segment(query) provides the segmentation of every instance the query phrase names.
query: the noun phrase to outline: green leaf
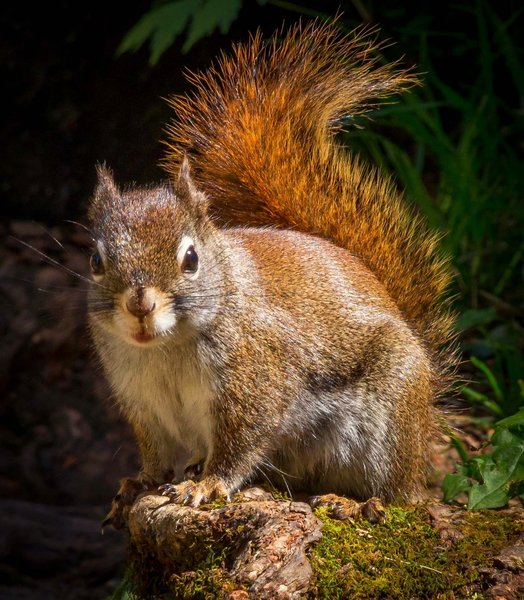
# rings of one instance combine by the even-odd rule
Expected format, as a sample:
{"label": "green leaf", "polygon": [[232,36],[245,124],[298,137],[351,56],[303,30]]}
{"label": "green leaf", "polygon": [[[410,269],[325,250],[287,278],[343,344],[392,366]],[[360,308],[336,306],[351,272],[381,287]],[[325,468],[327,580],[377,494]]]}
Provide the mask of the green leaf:
{"label": "green leaf", "polygon": [[501,420],[496,423],[496,428],[508,428],[520,426],[524,426],[524,407],[522,407],[516,414]]}
{"label": "green leaf", "polygon": [[471,360],[472,364],[482,371],[485,375],[494,393],[496,398],[499,402],[503,402],[503,394],[499,384],[494,374],[485,363],[476,357],[472,355]]}
{"label": "green leaf", "polygon": [[241,5],[241,0],[203,0],[203,4],[198,10],[194,12],[191,24],[182,51],[187,52],[197,42],[201,39],[211,34],[218,27],[223,34],[228,32],[233,21],[237,18]]}
{"label": "green leaf", "polygon": [[191,17],[201,8],[202,0],[178,0],[163,5],[146,13],[131,30],[127,33],[119,47],[116,53],[121,54],[127,51],[136,51],[143,45],[145,41],[150,40],[151,55],[150,56],[150,64],[156,64],[162,54],[173,42],[176,37],[182,33],[188,24]]}
{"label": "green leaf", "polygon": [[490,484],[473,484],[469,493],[469,498],[467,508],[469,510],[478,510],[490,508],[499,508],[504,506],[508,503],[509,497],[509,485],[505,482],[500,484],[495,480],[490,480]]}
{"label": "green leaf", "polygon": [[450,432],[451,438],[451,442],[454,447],[457,451],[463,464],[468,464],[470,457],[466,448],[466,447],[460,438],[452,432]]}
{"label": "green leaf", "polygon": [[237,18],[241,5],[241,0],[176,0],[166,3],[146,13],[124,38],[117,51],[118,55],[128,51],[135,51],[139,48],[148,40],[150,41],[150,64],[156,64],[163,53],[174,41],[189,26],[186,40],[182,48],[182,52],[187,52],[197,41],[210,34],[218,27],[222,33],[227,33],[233,21]]}
{"label": "green leaf", "polygon": [[456,331],[463,331],[477,327],[490,324],[497,319],[497,313],[495,307],[490,307],[483,309],[468,309],[464,311],[459,316],[456,322]]}
{"label": "green leaf", "polygon": [[459,493],[466,492],[470,489],[472,485],[468,477],[460,474],[447,474],[444,479],[442,487],[443,493],[443,502],[449,502],[455,498]]}
{"label": "green leaf", "polygon": [[474,403],[481,404],[491,411],[493,414],[501,416],[503,413],[502,408],[494,401],[484,394],[483,394],[472,388],[466,386],[461,389],[461,393],[469,400]]}
{"label": "green leaf", "polygon": [[476,510],[486,508],[497,508],[506,505],[509,499],[510,483],[521,481],[524,476],[524,440],[521,444],[497,447],[494,452],[492,461],[487,460],[483,462],[476,459],[483,482],[482,484],[473,484],[469,494],[468,510]]}
{"label": "green leaf", "polygon": [[518,444],[513,443],[495,448],[493,453],[494,459],[498,467],[501,472],[506,472],[508,481],[513,482],[524,481],[524,441],[521,440]]}
{"label": "green leaf", "polygon": [[524,441],[521,437],[511,432],[509,428],[501,427],[497,427],[491,439],[491,443],[495,450],[497,447],[512,446],[516,446],[520,444]]}
{"label": "green leaf", "polygon": [[496,466],[492,454],[482,454],[471,459],[466,467],[466,473],[471,477],[479,481],[484,481],[484,474],[496,468]]}

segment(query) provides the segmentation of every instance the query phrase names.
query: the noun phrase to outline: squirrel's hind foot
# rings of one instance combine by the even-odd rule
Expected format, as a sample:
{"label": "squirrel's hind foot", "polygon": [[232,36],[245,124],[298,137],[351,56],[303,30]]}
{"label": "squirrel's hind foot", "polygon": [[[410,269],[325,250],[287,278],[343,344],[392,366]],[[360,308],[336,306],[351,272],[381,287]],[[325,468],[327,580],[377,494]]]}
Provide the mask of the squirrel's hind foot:
{"label": "squirrel's hind foot", "polygon": [[386,512],[380,499],[376,497],[372,497],[364,502],[359,502],[355,500],[334,494],[327,494],[310,497],[307,501],[312,508],[321,507],[328,508],[329,516],[338,520],[346,520],[361,517],[371,523],[383,523],[386,519]]}

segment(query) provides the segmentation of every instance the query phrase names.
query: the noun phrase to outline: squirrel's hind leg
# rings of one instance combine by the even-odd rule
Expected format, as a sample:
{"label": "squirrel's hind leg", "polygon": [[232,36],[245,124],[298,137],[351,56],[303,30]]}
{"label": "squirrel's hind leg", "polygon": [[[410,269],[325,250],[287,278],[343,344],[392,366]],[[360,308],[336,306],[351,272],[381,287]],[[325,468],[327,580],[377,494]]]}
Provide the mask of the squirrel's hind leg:
{"label": "squirrel's hind leg", "polygon": [[102,529],[110,524],[116,529],[121,529],[125,527],[129,510],[139,496],[146,492],[158,489],[159,485],[174,478],[173,463],[174,450],[172,442],[166,437],[151,431],[143,426],[133,423],[133,426],[140,450],[142,468],[136,477],[128,477],[121,480],[118,490],[112,501],[111,509],[102,523]]}
{"label": "squirrel's hind leg", "polygon": [[352,519],[360,517],[372,523],[383,523],[386,519],[386,512],[380,499],[375,496],[363,502],[359,502],[350,498],[333,494],[326,494],[324,495],[313,496],[308,499],[308,502],[312,508],[321,507],[327,508],[330,517],[339,520],[343,520]]}

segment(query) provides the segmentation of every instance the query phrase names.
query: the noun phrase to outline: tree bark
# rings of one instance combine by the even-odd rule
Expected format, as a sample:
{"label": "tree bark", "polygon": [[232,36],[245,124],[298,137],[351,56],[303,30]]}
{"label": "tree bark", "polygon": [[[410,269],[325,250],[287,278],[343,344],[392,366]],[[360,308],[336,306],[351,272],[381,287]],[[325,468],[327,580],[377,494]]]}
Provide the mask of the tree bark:
{"label": "tree bark", "polygon": [[299,502],[285,502],[268,499],[269,494],[253,489],[241,496],[240,500],[219,508],[192,508],[171,503],[163,496],[147,495],[137,500],[129,512],[128,521],[132,559],[140,586],[152,593],[155,581],[161,580],[169,591],[174,581],[178,585],[185,580],[190,581],[198,570],[209,567],[209,553],[211,548],[215,557],[220,557],[215,563],[220,571],[222,584],[220,596],[228,598],[291,599],[303,597],[313,585],[313,572],[306,553],[309,546],[321,538],[321,522],[313,514],[309,505]]}

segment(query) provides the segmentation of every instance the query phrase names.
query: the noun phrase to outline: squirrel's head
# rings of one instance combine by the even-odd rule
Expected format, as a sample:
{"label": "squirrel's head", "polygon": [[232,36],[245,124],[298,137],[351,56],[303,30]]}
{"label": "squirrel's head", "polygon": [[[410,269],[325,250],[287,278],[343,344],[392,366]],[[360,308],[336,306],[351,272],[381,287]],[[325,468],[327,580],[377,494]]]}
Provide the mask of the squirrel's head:
{"label": "squirrel's head", "polygon": [[146,347],[161,343],[168,335],[182,339],[203,328],[212,320],[220,304],[223,287],[223,257],[214,227],[207,215],[206,197],[196,189],[191,179],[187,158],[182,165],[177,182],[174,186],[138,187],[122,190],[115,184],[111,171],[104,167],[98,167],[98,181],[89,210],[94,245],[90,260],[93,283],[90,290],[88,303],[90,318],[92,323],[134,345]]}

